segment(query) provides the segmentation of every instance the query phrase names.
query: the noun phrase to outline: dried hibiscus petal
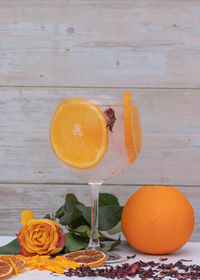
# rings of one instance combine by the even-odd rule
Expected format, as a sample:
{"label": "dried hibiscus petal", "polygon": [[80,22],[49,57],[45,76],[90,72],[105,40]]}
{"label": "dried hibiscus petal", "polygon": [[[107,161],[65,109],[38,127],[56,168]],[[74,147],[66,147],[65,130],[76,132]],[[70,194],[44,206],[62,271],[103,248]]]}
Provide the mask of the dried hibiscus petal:
{"label": "dried hibiscus petal", "polygon": [[82,277],[99,276],[104,277],[110,279],[122,279],[127,280],[132,278],[136,275],[143,279],[152,279],[157,280],[166,279],[171,279],[194,280],[200,280],[200,265],[184,265],[181,260],[175,263],[171,263],[167,264],[158,262],[150,261],[148,262],[138,261],[132,264],[126,263],[121,265],[113,266],[110,265],[99,268],[93,269],[87,266],[83,266],[75,269],[70,269],[64,274],[69,277],[74,276]]}
{"label": "dried hibiscus petal", "polygon": [[112,132],[114,124],[116,120],[115,112],[111,107],[106,110],[104,112],[105,115],[107,120],[107,126],[111,132]]}

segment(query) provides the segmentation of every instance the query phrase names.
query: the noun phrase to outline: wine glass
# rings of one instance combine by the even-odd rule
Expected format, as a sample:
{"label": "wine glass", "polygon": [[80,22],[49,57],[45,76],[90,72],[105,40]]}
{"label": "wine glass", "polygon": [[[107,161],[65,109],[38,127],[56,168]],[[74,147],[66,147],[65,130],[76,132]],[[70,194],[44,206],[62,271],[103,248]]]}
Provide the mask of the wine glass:
{"label": "wine glass", "polygon": [[[70,173],[79,178],[87,180],[91,191],[91,230],[89,243],[87,249],[96,250],[101,250],[98,235],[98,205],[99,191],[104,181],[123,172],[134,163],[140,152],[142,141],[142,135],[139,114],[135,101],[131,101],[131,94],[126,92],[123,99],[117,98],[112,99],[103,97],[103,98],[87,100],[80,98],[72,98],[65,101],[58,106],[53,116],[50,128],[50,140],[51,146],[56,156],[67,168]],[[120,256],[110,256],[111,262],[119,260]]]}

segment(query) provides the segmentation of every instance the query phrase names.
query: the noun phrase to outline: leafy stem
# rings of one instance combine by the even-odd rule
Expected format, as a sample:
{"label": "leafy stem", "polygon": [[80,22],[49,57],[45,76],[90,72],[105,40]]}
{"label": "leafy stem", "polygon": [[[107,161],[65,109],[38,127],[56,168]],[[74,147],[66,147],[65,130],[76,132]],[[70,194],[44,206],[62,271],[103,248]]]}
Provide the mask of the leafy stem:
{"label": "leafy stem", "polygon": [[[81,249],[86,248],[89,240],[90,234],[91,208],[87,206],[80,202],[74,194],[70,193],[65,196],[65,202],[56,212],[54,218],[58,219],[59,223],[64,226],[68,231],[67,235],[66,242],[65,250],[72,251],[78,250],[77,248]],[[99,196],[99,233],[98,231],[101,247],[106,248],[110,250],[114,249],[120,242],[120,238],[116,239],[110,237],[110,234],[116,234],[121,232],[121,228],[120,223],[123,207],[119,205],[119,201],[113,194],[105,193],[100,193]],[[108,246],[107,242],[111,242]],[[106,242],[106,244],[103,243]]]}

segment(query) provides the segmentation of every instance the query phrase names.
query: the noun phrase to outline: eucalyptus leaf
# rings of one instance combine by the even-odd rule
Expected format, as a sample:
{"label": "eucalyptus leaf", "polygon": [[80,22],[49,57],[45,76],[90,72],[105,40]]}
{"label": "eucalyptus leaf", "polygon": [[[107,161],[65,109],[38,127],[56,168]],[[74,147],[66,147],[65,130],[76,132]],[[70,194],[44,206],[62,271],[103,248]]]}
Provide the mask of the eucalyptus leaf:
{"label": "eucalyptus leaf", "polygon": [[83,217],[81,212],[81,216],[80,216],[74,220],[70,223],[70,228],[73,228],[74,229],[81,225],[88,225],[90,228],[90,223],[88,223]]}
{"label": "eucalyptus leaf", "polygon": [[112,238],[109,236],[107,236],[100,231],[99,232],[99,240],[102,241],[114,241],[117,239]]}
{"label": "eucalyptus leaf", "polygon": [[121,219],[121,216],[123,208],[122,206],[105,206],[99,208],[99,230],[106,231],[112,228],[116,225],[118,224]]}
{"label": "eucalyptus leaf", "polygon": [[50,214],[46,214],[43,218],[43,219],[56,220],[56,218],[52,212],[51,216]]}
{"label": "eucalyptus leaf", "polygon": [[[116,225],[118,224],[121,219],[121,216],[123,208],[122,206],[102,206],[104,207],[99,207],[99,230],[106,231],[112,228]],[[89,224],[91,220],[91,208],[89,207],[78,205],[77,208],[81,211],[84,218]]]}
{"label": "eucalyptus leaf", "polygon": [[56,212],[55,217],[59,219],[65,214],[64,210],[65,208],[63,204]]}
{"label": "eucalyptus leaf", "polygon": [[76,205],[76,203],[73,199],[69,199],[71,198],[67,195],[65,200],[64,209],[64,213],[71,212],[73,208],[74,209]]}
{"label": "eucalyptus leaf", "polygon": [[[84,205],[80,202],[79,202],[75,195],[70,193],[71,194],[67,194],[65,199],[65,203],[63,207],[63,210],[64,214],[65,215],[61,216],[60,221],[59,219],[60,224],[65,225],[65,226],[70,224],[74,221],[79,217],[81,216],[81,212],[77,209],[76,205]],[[62,213],[62,209],[61,208],[57,209],[60,210],[59,213],[60,214]]]}
{"label": "eucalyptus leaf", "polygon": [[100,193],[99,196],[99,204],[100,208],[102,206],[107,206],[111,205],[109,206],[114,205],[119,206],[119,202],[117,197],[112,194],[108,193]]}
{"label": "eucalyptus leaf", "polygon": [[66,226],[67,225],[68,225],[74,221],[79,217],[81,216],[81,212],[76,208],[72,208],[71,211],[69,211],[63,216],[59,219],[59,223]]}
{"label": "eucalyptus leaf", "polygon": [[21,248],[21,247],[17,238],[15,239],[6,245],[1,247],[0,248],[0,254],[11,254],[15,255],[20,253],[19,252]]}
{"label": "eucalyptus leaf", "polygon": [[81,211],[83,218],[88,222],[89,226],[91,222],[91,207],[84,206],[80,205],[77,205],[77,208]]}
{"label": "eucalyptus leaf", "polygon": [[[66,236],[66,243],[62,251],[62,253],[79,250],[87,247],[90,235],[91,213],[91,207],[88,207],[78,200],[76,196],[72,193],[68,193],[65,198],[65,203],[57,210],[55,216],[52,218],[58,218],[60,224],[66,226],[69,231]],[[115,195],[108,193],[99,193],[99,238],[102,246],[104,246],[106,250],[111,250],[115,247],[120,243],[120,239],[116,240],[109,235],[115,234],[121,231],[120,221],[123,207],[119,205],[119,201]],[[45,217],[51,219],[50,214]],[[106,242],[106,244],[102,244],[102,241]],[[109,234],[107,235],[105,231]]]}
{"label": "eucalyptus leaf", "polygon": [[114,249],[116,247],[121,243],[121,239],[119,235],[119,238],[113,242],[109,242],[109,244],[105,244],[107,245],[101,243],[101,246],[104,251],[110,251]]}
{"label": "eucalyptus leaf", "polygon": [[44,219],[50,219],[51,221],[51,217],[50,214],[46,214],[43,218]]}
{"label": "eucalyptus leaf", "polygon": [[109,230],[107,232],[109,233],[107,234],[114,235],[121,232],[121,220],[119,223]]}
{"label": "eucalyptus leaf", "polygon": [[77,233],[84,237],[85,237],[89,238],[90,236],[90,228],[86,225],[82,225],[80,226],[75,229],[74,228],[72,232],[74,233]]}
{"label": "eucalyptus leaf", "polygon": [[79,250],[84,249],[87,245],[88,243],[87,242],[82,240],[78,238],[75,238],[72,233],[67,233],[66,236],[66,243],[65,245],[70,252]]}
{"label": "eucalyptus leaf", "polygon": [[69,211],[71,210],[71,206],[80,205],[84,206],[84,204],[79,201],[74,194],[70,193],[66,195],[65,200],[64,209],[65,211]]}

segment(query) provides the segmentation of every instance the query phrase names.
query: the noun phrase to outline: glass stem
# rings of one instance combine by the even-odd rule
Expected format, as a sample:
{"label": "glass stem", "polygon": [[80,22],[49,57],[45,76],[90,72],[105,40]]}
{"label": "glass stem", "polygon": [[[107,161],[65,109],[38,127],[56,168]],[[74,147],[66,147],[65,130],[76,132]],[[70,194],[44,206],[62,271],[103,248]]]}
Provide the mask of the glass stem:
{"label": "glass stem", "polygon": [[98,224],[99,206],[99,190],[103,182],[90,182],[89,184],[91,192],[91,225],[90,240],[88,245],[88,249],[91,250],[101,250],[98,234]]}

